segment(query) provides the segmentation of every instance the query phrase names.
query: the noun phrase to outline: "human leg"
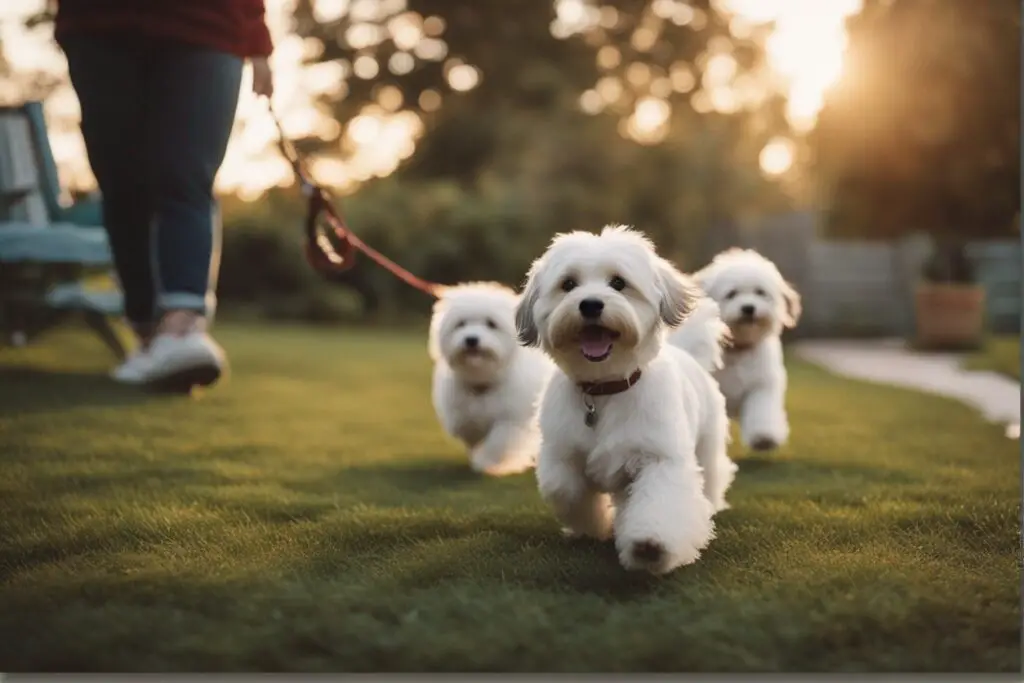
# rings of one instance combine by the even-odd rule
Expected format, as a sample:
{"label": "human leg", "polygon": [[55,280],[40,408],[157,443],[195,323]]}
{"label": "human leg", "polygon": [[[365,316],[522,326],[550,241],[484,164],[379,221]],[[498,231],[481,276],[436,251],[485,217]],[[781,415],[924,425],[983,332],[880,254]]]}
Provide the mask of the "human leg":
{"label": "human leg", "polygon": [[213,192],[214,179],[223,160],[234,119],[242,73],[242,60],[228,54],[182,45],[171,45],[162,51],[148,87],[149,96],[156,104],[146,131],[148,174],[153,187],[152,262],[156,285],[156,308],[162,319],[151,352],[153,362],[149,380],[167,389],[182,390],[216,381],[227,364],[224,353],[206,332],[207,321],[216,308],[215,287],[220,255],[220,224],[217,204]]}
{"label": "human leg", "polygon": [[153,210],[145,175],[146,163],[142,150],[147,101],[139,94],[144,91],[147,63],[139,45],[130,41],[111,38],[76,37],[63,43],[72,84],[79,99],[81,111],[81,128],[89,161],[103,198],[104,225],[108,235],[117,277],[125,299],[125,316],[144,344],[152,334],[155,323],[155,290],[150,258],[150,226]]}
{"label": "human leg", "polygon": [[146,132],[155,210],[153,233],[155,248],[153,258],[157,282],[156,305],[160,312],[188,311],[207,316],[212,315],[216,305],[215,288],[220,256],[220,216],[213,190],[214,180],[224,158],[237,107],[243,64],[237,56],[175,44],[157,62],[153,79],[149,84],[151,99],[157,103]]}

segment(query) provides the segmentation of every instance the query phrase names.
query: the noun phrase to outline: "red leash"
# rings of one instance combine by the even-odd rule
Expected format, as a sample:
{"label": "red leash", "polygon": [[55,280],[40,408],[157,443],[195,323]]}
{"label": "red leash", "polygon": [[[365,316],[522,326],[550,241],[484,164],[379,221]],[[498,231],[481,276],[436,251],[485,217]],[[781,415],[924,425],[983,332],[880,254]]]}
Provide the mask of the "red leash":
{"label": "red leash", "polygon": [[379,265],[410,286],[436,298],[440,297],[446,286],[422,279],[391,260],[364,242],[349,229],[329,192],[311,179],[295,147],[286,137],[279,119],[272,109],[268,108],[278,131],[278,140],[280,151],[289,163],[300,182],[301,191],[308,199],[305,227],[306,238],[305,251],[307,260],[314,269],[324,275],[346,271],[355,265],[356,251],[363,252]]}

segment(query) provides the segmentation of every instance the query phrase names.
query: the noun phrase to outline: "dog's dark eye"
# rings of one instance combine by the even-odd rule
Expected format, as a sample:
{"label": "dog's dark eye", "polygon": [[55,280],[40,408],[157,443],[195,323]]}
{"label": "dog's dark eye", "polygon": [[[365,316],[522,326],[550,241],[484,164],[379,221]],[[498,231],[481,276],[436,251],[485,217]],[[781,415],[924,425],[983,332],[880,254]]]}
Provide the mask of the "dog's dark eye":
{"label": "dog's dark eye", "polygon": [[730,290],[726,295],[726,300],[730,300],[734,298],[737,294],[737,290],[733,289],[735,290]]}
{"label": "dog's dark eye", "polygon": [[766,293],[764,289],[760,288],[755,288],[755,293],[757,296],[764,297],[766,296]]}
{"label": "dog's dark eye", "polygon": [[486,326],[491,329],[496,329],[497,327],[496,323],[491,319],[489,318],[487,319],[486,320]]}
{"label": "dog's dark eye", "polygon": [[625,289],[626,283],[624,279],[618,276],[613,276],[609,282],[609,286],[613,289],[617,291],[621,291]]}
{"label": "dog's dark eye", "polygon": [[569,292],[577,287],[577,282],[572,278],[565,278],[561,284],[561,288],[563,292]]}
{"label": "dog's dark eye", "polygon": [[464,320],[460,320],[455,324],[454,329],[460,329],[466,325],[466,321]]}

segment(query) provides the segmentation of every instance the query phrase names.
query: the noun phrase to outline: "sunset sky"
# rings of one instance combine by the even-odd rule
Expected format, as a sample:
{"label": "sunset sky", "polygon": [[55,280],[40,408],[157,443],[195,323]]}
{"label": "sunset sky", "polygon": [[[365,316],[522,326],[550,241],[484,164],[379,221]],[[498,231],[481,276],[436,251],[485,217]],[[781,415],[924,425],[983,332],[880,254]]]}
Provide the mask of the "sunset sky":
{"label": "sunset sky", "polygon": [[[399,73],[409,65],[397,58],[382,66],[367,56],[348,66],[334,63],[303,67],[303,57],[318,47],[288,32],[294,0],[267,0],[268,20],[276,47],[271,62],[276,75],[273,103],[289,135],[317,135],[353,151],[348,159],[326,158],[317,161],[312,169],[319,181],[347,188],[374,176],[387,175],[413,153],[423,125],[413,112],[395,110],[402,106],[399,92],[385,93],[342,132],[338,123],[312,103],[317,94],[344,94],[346,78],[372,77],[383,67]],[[776,25],[766,44],[773,86],[783,89],[789,100],[787,115],[797,134],[812,128],[826,92],[841,74],[846,40],[844,20],[860,10],[862,0],[717,0],[716,5],[731,16],[731,29],[739,35],[759,24],[774,21]],[[266,103],[251,96],[248,71],[245,77],[235,130],[218,182],[218,189],[253,200],[269,187],[291,184],[290,170],[274,149],[275,129],[266,112]],[[19,95],[17,76],[34,70],[63,75],[67,67],[47,28],[29,32],[21,25],[24,17],[41,9],[46,0],[4,0],[0,5],[0,37],[5,57],[15,72],[14,82],[0,83],[0,101],[16,101]],[[727,111],[756,105],[756,90],[735,75],[736,65],[727,52],[710,53],[701,83],[695,83],[688,69],[674,70],[662,89],[685,91],[696,89],[695,106]],[[93,182],[77,127],[78,105],[71,87],[61,87],[45,102],[52,143],[65,185],[89,188]],[[472,90],[481,78],[474,68],[445,57],[446,47],[437,32],[444,24],[409,13],[387,25],[392,37],[402,48],[424,59],[445,59],[449,85],[456,90]],[[653,93],[638,100],[632,116],[624,123],[623,134],[651,143],[659,141],[670,114],[669,104]],[[315,0],[318,17],[328,19],[350,13],[402,12],[406,0]],[[552,27],[554,35],[568,35],[601,18],[601,12],[587,0],[557,0],[558,19]],[[782,137],[768,142],[760,157],[762,172],[781,175],[792,165],[795,146],[792,141]],[[597,113],[621,92],[622,83],[604,78],[580,98],[582,110]],[[657,16],[681,24],[702,20],[693,9],[678,0],[653,0],[652,9]],[[435,106],[441,99],[430,91],[421,96],[420,106]],[[616,49],[599,51],[598,60],[614,64]],[[380,40],[354,28],[348,40]],[[641,42],[649,38],[638,28],[632,40]]]}

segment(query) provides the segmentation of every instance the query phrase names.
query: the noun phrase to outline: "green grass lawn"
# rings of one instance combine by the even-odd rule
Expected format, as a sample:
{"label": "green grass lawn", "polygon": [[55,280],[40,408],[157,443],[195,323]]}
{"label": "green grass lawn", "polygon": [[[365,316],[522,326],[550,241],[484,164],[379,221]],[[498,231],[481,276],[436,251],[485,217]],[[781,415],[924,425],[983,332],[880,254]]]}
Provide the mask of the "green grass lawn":
{"label": "green grass lawn", "polygon": [[715,540],[699,563],[661,579],[624,572],[609,544],[566,541],[536,493],[532,474],[494,481],[472,476],[458,447],[443,437],[431,411],[425,338],[412,334],[233,326],[220,329],[235,366],[231,381],[198,399],[146,396],[109,384],[102,374],[108,359],[98,342],[78,332],[59,332],[29,350],[0,350],[0,671],[425,671],[1018,671],[1020,667],[1020,445],[952,401],[840,379],[797,361],[791,365],[792,444],[773,457],[752,457],[733,447],[741,468]]}
{"label": "green grass lawn", "polygon": [[994,336],[987,340],[983,349],[969,356],[965,362],[965,368],[973,370],[987,370],[1001,373],[1019,380],[1021,376],[1021,352],[1020,337],[1012,335]]}

